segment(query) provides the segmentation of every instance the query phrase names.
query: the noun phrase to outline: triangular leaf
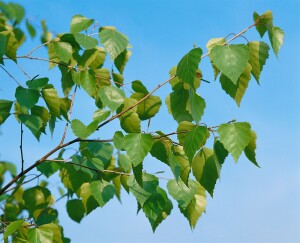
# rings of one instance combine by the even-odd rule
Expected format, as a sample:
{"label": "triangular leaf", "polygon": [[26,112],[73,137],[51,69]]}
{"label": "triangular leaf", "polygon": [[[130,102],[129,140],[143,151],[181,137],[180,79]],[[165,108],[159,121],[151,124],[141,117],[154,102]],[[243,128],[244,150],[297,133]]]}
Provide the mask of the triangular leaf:
{"label": "triangular leaf", "polygon": [[134,166],[136,166],[140,164],[144,159],[148,153],[151,149],[153,141],[153,137],[149,134],[137,133],[133,133],[125,136],[125,142],[124,146],[126,151]]}
{"label": "triangular leaf", "polygon": [[259,166],[256,160],[256,152],[255,154],[256,146],[256,133],[253,131],[251,131],[251,138],[249,144],[245,147],[244,152],[247,158],[255,165],[259,167]]}
{"label": "triangular leaf", "polygon": [[257,41],[253,42],[249,42],[248,45],[250,49],[250,56],[249,63],[252,67],[251,73],[255,78],[257,82],[259,82],[260,74],[266,62],[266,60],[269,56],[269,47],[265,42],[259,41],[260,42]]}
{"label": "triangular leaf", "polygon": [[70,32],[73,33],[77,33],[82,31],[86,29],[91,25],[92,25],[94,21],[93,19],[89,19],[81,15],[76,15],[74,16],[73,16],[71,21],[70,28]]}
{"label": "triangular leaf", "polygon": [[129,42],[127,36],[119,32],[114,28],[116,27],[108,26],[104,26],[106,27],[101,27],[99,31],[99,37],[102,44],[109,54],[112,60],[113,60],[120,54],[125,50]]}
{"label": "triangular leaf", "polygon": [[167,194],[162,188],[158,187],[157,188],[155,192],[154,192],[148,200],[143,206],[143,210],[151,225],[153,231],[154,233],[156,229],[161,222],[170,214],[173,207],[172,203],[168,197],[167,198]]}
{"label": "triangular leaf", "polygon": [[97,46],[98,42],[96,39],[90,36],[84,35],[86,34],[75,33],[74,36],[77,43],[81,46],[87,50],[87,49],[91,49]]}
{"label": "triangular leaf", "polygon": [[72,47],[69,43],[63,42],[54,42],[53,45],[55,51],[57,55],[63,62],[68,63],[72,55]]}
{"label": "triangular leaf", "polygon": [[278,54],[279,50],[283,43],[284,33],[279,27],[273,26],[272,27],[268,29],[269,38],[274,52],[277,58],[278,58]]}
{"label": "triangular leaf", "polygon": [[267,11],[261,15],[260,15],[256,12],[253,13],[253,19],[255,23],[256,21],[256,28],[262,38],[269,27],[273,26],[273,18],[272,11],[269,10]]}
{"label": "triangular leaf", "polygon": [[113,86],[104,86],[106,87],[101,87],[99,90],[99,96],[104,105],[108,107],[111,111],[115,111],[120,105],[124,103],[124,99],[126,96],[123,90]]}
{"label": "triangular leaf", "polygon": [[170,180],[167,184],[167,188],[169,193],[178,203],[181,208],[186,209],[191,201],[193,199],[196,192],[196,188],[194,187],[190,187],[190,188],[185,185],[185,183],[180,180],[178,182],[175,180]]}
{"label": "triangular leaf", "polygon": [[178,64],[177,68],[177,72],[176,75],[184,82],[188,83],[191,87],[195,89],[194,85],[194,81],[196,74],[201,58],[202,52],[201,48],[194,48],[182,58]]}
{"label": "triangular leaf", "polygon": [[197,150],[199,150],[206,142],[210,134],[208,130],[205,126],[195,126],[192,130],[187,133],[184,139],[183,148],[190,162],[191,162]]}
{"label": "triangular leaf", "polygon": [[251,138],[251,127],[249,123],[245,122],[235,122],[237,123],[233,123],[221,124],[219,128],[218,127],[218,132],[220,136],[220,141],[224,146],[228,152],[232,155],[236,163],[238,159],[242,152],[249,143]]}
{"label": "triangular leaf", "polygon": [[241,101],[245,93],[248,86],[248,84],[251,78],[251,66],[252,65],[248,64],[247,65],[243,72],[239,78],[236,84],[232,83],[230,79],[226,76],[223,73],[220,77],[220,80],[222,87],[223,90],[233,98],[238,106],[240,106]]}
{"label": "triangular leaf", "polygon": [[46,104],[50,111],[52,115],[57,116],[55,117],[60,117],[60,100],[57,92],[56,89],[49,87],[51,88],[44,88],[42,91],[42,96],[46,103]]}
{"label": "triangular leaf", "polygon": [[81,200],[77,199],[72,199],[74,200],[68,200],[66,206],[67,211],[70,218],[75,221],[75,222],[80,223],[85,214],[85,209],[83,204]]}
{"label": "triangular leaf", "polygon": [[199,123],[203,114],[204,114],[204,110],[206,106],[205,100],[195,92],[194,91],[193,89],[190,89],[189,96],[190,108],[191,108],[190,112],[192,116],[196,123]]}
{"label": "triangular leaf", "polygon": [[25,106],[26,108],[30,109],[38,102],[40,95],[39,91],[37,90],[24,88],[20,86],[16,88],[15,96],[17,100],[21,106]]}
{"label": "triangular leaf", "polygon": [[10,116],[10,112],[13,102],[9,100],[0,99],[0,125],[4,123],[6,119]]}
{"label": "triangular leaf", "polygon": [[222,73],[228,77],[234,84],[236,84],[239,77],[242,73],[249,60],[250,56],[250,53],[249,48],[247,45],[239,44],[231,44],[233,45],[220,46],[216,46],[211,50],[210,55],[214,65],[216,65],[218,69],[222,71]]}

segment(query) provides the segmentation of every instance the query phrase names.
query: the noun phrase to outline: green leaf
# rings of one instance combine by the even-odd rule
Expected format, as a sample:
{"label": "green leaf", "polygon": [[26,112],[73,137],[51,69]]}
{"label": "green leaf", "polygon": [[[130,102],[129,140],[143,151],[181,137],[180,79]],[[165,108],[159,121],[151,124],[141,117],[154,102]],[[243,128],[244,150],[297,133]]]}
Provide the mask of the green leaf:
{"label": "green leaf", "polygon": [[15,232],[21,227],[22,227],[22,225],[24,221],[24,219],[20,219],[22,220],[19,220],[12,222],[7,226],[3,235],[3,238],[6,238],[11,235]]}
{"label": "green leaf", "polygon": [[137,80],[136,80],[132,82],[132,88],[135,92],[144,94],[148,94],[149,93],[147,89],[143,84],[141,81]]}
{"label": "green leaf", "polygon": [[120,73],[123,74],[123,73],[125,66],[129,59],[131,55],[131,51],[130,51],[126,49],[124,51],[117,56],[114,60],[114,64]]}
{"label": "green leaf", "polygon": [[83,218],[85,214],[85,209],[83,204],[81,200],[77,199],[72,199],[74,200],[68,200],[66,206],[67,211],[70,218],[75,221],[75,222],[80,223]]}
{"label": "green leaf", "polygon": [[51,230],[53,234],[53,242],[62,243],[62,232],[61,232],[62,230],[60,226],[56,224],[52,223],[48,223],[50,224],[46,224],[39,226],[39,229],[44,230]]}
{"label": "green leaf", "polygon": [[124,103],[124,99],[126,96],[123,90],[113,86],[104,86],[106,87],[101,87],[99,90],[99,96],[104,105],[108,107],[111,111],[115,111],[120,105]]}
{"label": "green leaf", "polygon": [[255,132],[253,131],[251,131],[251,136],[249,144],[245,147],[244,152],[246,156],[252,163],[258,167],[259,167],[259,166],[256,160],[256,152],[255,154],[256,146],[256,139],[257,137]]}
{"label": "green leaf", "polygon": [[141,126],[140,124],[141,122],[136,111],[137,111],[137,107],[136,106],[131,109],[129,109],[129,108],[136,104],[137,102],[137,100],[130,98],[125,98],[124,100],[124,104],[120,106],[116,113],[118,113],[122,112],[128,109],[129,110],[119,117],[120,121],[120,124],[123,130],[128,133],[137,133],[141,132]]}
{"label": "green leaf", "polygon": [[202,52],[201,48],[194,48],[182,58],[178,64],[177,68],[177,72],[176,74],[183,82],[187,83],[194,89],[195,89],[194,85],[194,81],[198,67],[199,64],[201,59]]}
{"label": "green leaf", "polygon": [[91,196],[96,200],[100,207],[102,207],[110,200],[114,197],[115,193],[115,186],[105,181],[94,181],[90,183],[85,183],[81,186],[80,195],[82,197],[82,201],[86,209],[88,200]]}
{"label": "green leaf", "polygon": [[72,55],[72,47],[69,43],[65,42],[54,42],[53,45],[55,51],[57,55],[63,62],[68,63]]}
{"label": "green leaf", "polygon": [[94,49],[85,50],[82,55],[83,56],[78,57],[78,67],[81,69],[86,70],[93,62],[97,57],[98,54],[98,50],[96,48],[92,48]]}
{"label": "green leaf", "polygon": [[[162,103],[160,97],[151,95],[148,98],[137,105],[137,113],[140,119],[143,120],[147,120],[155,116],[159,111],[160,107]],[[139,101],[145,97],[146,95],[147,94],[139,93],[133,93],[131,96],[131,98],[133,98]]]}
{"label": "green leaf", "polygon": [[68,122],[69,120],[68,113],[70,109],[71,105],[71,100],[69,98],[65,97],[66,98],[61,98],[59,99],[60,103],[60,113]]}
{"label": "green leaf", "polygon": [[137,133],[133,133],[125,136],[125,142],[124,146],[126,151],[134,166],[136,166],[140,164],[144,159],[148,153],[151,149],[153,141],[153,137],[149,134]]}
{"label": "green leaf", "polygon": [[89,19],[81,15],[76,15],[74,16],[73,16],[71,21],[70,28],[70,32],[73,33],[77,33],[82,31],[86,29],[91,25],[92,25],[94,21],[93,19]]}
{"label": "green leaf", "polygon": [[[47,123],[50,117],[48,110],[44,107],[40,106],[34,106],[31,110],[31,114],[32,116],[36,116],[40,118],[43,122],[42,126],[39,130],[41,134],[42,133],[46,134],[45,128],[46,130]],[[40,136],[39,134],[36,135]]]}
{"label": "green leaf", "polygon": [[129,157],[125,154],[119,153],[118,156],[118,163],[121,168],[126,172],[129,173],[131,171],[132,167],[131,161],[130,161]]}
{"label": "green leaf", "polygon": [[33,38],[36,36],[36,30],[35,29],[27,19],[26,21],[26,27],[28,32],[32,39]]}
{"label": "green leaf", "polygon": [[91,96],[95,95],[96,87],[96,82],[95,77],[92,72],[93,71],[87,70],[80,72],[80,84],[87,93]]}
{"label": "green leaf", "polygon": [[181,174],[181,165],[179,161],[178,161],[176,156],[174,155],[172,150],[170,148],[168,155],[168,161],[174,176],[176,181],[178,182],[179,179]]}
{"label": "green leaf", "polygon": [[[191,86],[187,83],[186,83],[179,79],[180,78],[176,76],[177,70],[177,66],[175,66],[171,68],[169,72],[170,78],[172,78],[169,83],[170,83],[173,90],[174,91],[178,89],[184,89],[189,90]],[[194,88],[197,89],[200,85],[201,80],[200,80],[202,77],[202,73],[200,69],[199,68],[196,72],[196,75],[194,79]]]}
{"label": "green leaf", "polygon": [[69,192],[75,192],[79,193],[77,191],[84,183],[89,182],[91,178],[89,174],[82,170],[77,170],[81,168],[77,166],[71,164],[65,163],[61,169],[59,175],[63,184],[64,184],[65,188],[67,188]]}
{"label": "green leaf", "polygon": [[213,150],[206,148],[202,148],[197,154],[194,158],[192,164],[193,174],[197,181],[201,182],[200,183],[210,194],[213,198],[213,193],[216,182],[219,177],[220,166],[217,167],[217,163],[219,163],[214,160],[214,157]]}
{"label": "green leaf", "polygon": [[48,31],[45,20],[42,20],[41,22],[42,28],[43,32],[42,30],[41,41],[43,43],[45,43],[50,41],[52,37],[52,33]]}
{"label": "green leaf", "polygon": [[53,233],[51,229],[43,228],[45,229],[37,228],[30,228],[28,231],[28,239],[30,243],[52,243],[53,241]]}
{"label": "green leaf", "polygon": [[192,116],[196,123],[199,123],[203,114],[204,114],[204,110],[206,106],[205,100],[195,92],[194,91],[193,89],[190,89],[189,96],[189,100],[190,104],[191,112],[190,112]]}
{"label": "green leaf", "polygon": [[39,140],[40,134],[41,134],[40,131],[43,126],[43,121],[40,117],[33,115],[19,114],[18,117],[23,124],[25,124],[26,127],[30,129],[30,130],[37,139]]}
{"label": "green leaf", "polygon": [[236,162],[237,162],[238,159],[242,152],[249,143],[251,138],[251,127],[249,123],[245,122],[235,122],[237,123],[233,123],[221,124],[219,128],[218,127],[218,132],[220,136],[220,141],[224,146],[227,151],[231,154]]}
{"label": "green leaf", "polygon": [[84,125],[80,120],[76,119],[74,119],[73,121],[72,119],[71,127],[74,134],[76,136],[82,139],[84,139],[91,135],[91,134],[95,132],[98,126],[99,122],[96,120],[92,122],[87,126]]}
{"label": "green leaf", "polygon": [[214,143],[213,151],[214,153],[214,159],[216,163],[217,167],[218,175],[220,178],[220,173],[221,167],[225,160],[228,155],[228,151],[224,148],[223,144],[218,140],[216,139]]}
{"label": "green leaf", "polygon": [[141,122],[139,118],[138,114],[133,112],[134,113],[131,113],[124,115],[120,118],[120,123],[121,127],[125,132],[130,133],[137,133],[141,132],[141,126],[140,124]]}
{"label": "green leaf", "polygon": [[258,83],[259,83],[260,74],[266,62],[266,60],[269,56],[269,46],[265,42],[259,41],[260,42],[257,41],[253,42],[249,42],[248,44],[250,51],[250,56],[249,63],[252,67],[251,73],[255,78]]}
{"label": "green leaf", "polygon": [[62,75],[61,79],[62,89],[65,96],[68,96],[71,90],[74,85],[74,81],[73,80],[72,75],[69,68],[65,67],[66,66],[59,65],[59,69],[60,69]]}
{"label": "green leaf", "polygon": [[102,47],[98,47],[97,45],[96,50],[97,50],[97,54],[95,58],[90,65],[90,68],[94,70],[99,69],[102,67],[106,57],[106,53],[105,51]]}
{"label": "green leaf", "polygon": [[283,43],[284,33],[279,27],[273,26],[272,27],[268,29],[269,38],[272,46],[272,48],[277,58],[278,58],[278,54],[279,50]]}
{"label": "green leaf", "polygon": [[216,46],[211,50],[210,55],[214,65],[216,65],[218,69],[222,71],[222,73],[228,77],[234,84],[236,84],[239,77],[242,73],[246,66],[250,58],[250,53],[249,48],[247,45],[239,44],[231,44],[233,45],[220,46]]}
{"label": "green leaf", "polygon": [[179,140],[180,144],[183,144],[186,136],[188,133],[189,132],[197,126],[191,122],[185,121],[178,123],[177,134],[178,142]]}
{"label": "green leaf", "polygon": [[29,89],[33,89],[40,90],[45,87],[48,83],[49,79],[47,78],[38,78],[40,79],[35,79],[29,80],[26,82],[26,86],[27,85]]}
{"label": "green leaf", "polygon": [[184,151],[188,158],[190,162],[191,162],[197,150],[199,150],[206,142],[210,134],[208,130],[205,126],[195,126],[192,130],[187,133],[184,139],[183,147]]}
{"label": "green leaf", "polygon": [[0,99],[0,125],[4,123],[6,119],[10,116],[10,112],[13,102],[9,100]]}
{"label": "green leaf", "polygon": [[156,229],[161,222],[170,214],[173,207],[172,203],[168,197],[167,198],[167,194],[162,188],[158,187],[157,187],[156,191],[155,191],[144,205],[143,210],[151,225],[153,231],[154,233]]}
{"label": "green leaf", "polygon": [[47,177],[48,178],[56,172],[61,168],[61,164],[58,162],[46,161],[42,163],[37,166],[37,170]]}
{"label": "green leaf", "polygon": [[57,223],[58,219],[58,211],[55,209],[49,207],[45,209],[44,209],[38,217],[36,221],[34,222],[38,225],[42,225],[52,223]]}
{"label": "green leaf", "polygon": [[200,184],[193,181],[189,181],[189,185],[193,184],[193,187],[196,187],[196,193],[186,209],[181,209],[183,208],[179,207],[181,211],[188,220],[190,225],[192,229],[195,228],[197,222],[199,218],[205,210],[206,206],[206,195],[205,190]]}
{"label": "green leaf", "polygon": [[100,110],[95,111],[93,115],[93,120],[98,122],[99,123],[105,120],[109,117],[110,113],[110,111],[106,110],[98,109]]}
{"label": "green leaf", "polygon": [[186,209],[190,203],[192,199],[193,199],[196,192],[196,188],[194,187],[190,187],[190,188],[185,185],[185,183],[180,180],[178,182],[175,180],[169,180],[167,184],[167,188],[170,195],[177,201],[179,205],[182,209]]}
{"label": "green leaf", "polygon": [[113,60],[125,50],[129,42],[127,36],[117,31],[115,27],[109,26],[103,26],[105,27],[101,27],[99,31],[99,35],[100,41],[106,50],[109,54],[112,60]]}
{"label": "green leaf", "polygon": [[156,190],[158,186],[158,178],[153,175],[147,174],[148,173],[143,173],[143,187],[140,186],[136,181],[134,176],[129,176],[127,180],[127,183],[129,187],[130,192],[134,195],[141,206],[143,206],[145,203],[151,196]]}
{"label": "green leaf", "polygon": [[38,102],[40,95],[39,91],[37,90],[24,88],[20,86],[18,86],[15,93],[15,96],[20,105],[30,109]]}
{"label": "green leaf", "polygon": [[86,34],[75,33],[74,35],[75,39],[80,46],[81,46],[87,50],[87,49],[91,49],[97,46],[98,42],[96,39],[90,36],[84,35]]}
{"label": "green leaf", "polygon": [[211,51],[213,47],[217,46],[221,46],[225,44],[226,42],[226,38],[222,37],[220,38],[213,38],[208,41],[206,45],[206,49],[207,48],[209,52]]}
{"label": "green leaf", "polygon": [[16,38],[14,33],[12,32],[8,32],[7,30],[8,35],[7,39],[8,38],[6,46],[6,56],[10,58],[15,62],[17,62],[16,55],[17,50],[19,46],[19,44]]}
{"label": "green leaf", "polygon": [[35,186],[28,189],[24,191],[22,198],[23,198],[25,205],[29,211],[32,216],[36,219],[43,210],[48,207],[52,200],[51,193],[47,188],[39,186]]}
{"label": "green leaf", "polygon": [[261,37],[263,37],[265,33],[268,29],[269,28],[273,26],[273,18],[272,11],[269,10],[259,16],[260,15],[256,12],[253,13],[253,16],[254,22],[257,22],[255,26]]}
{"label": "green leaf", "polygon": [[120,74],[112,72],[112,74],[113,80],[116,86],[119,87],[123,86],[124,78],[122,74]]}
{"label": "green leaf", "polygon": [[[168,143],[166,138],[166,140],[154,139],[154,141],[152,147],[150,151],[150,154],[157,159],[169,165],[168,158],[168,154],[170,150],[171,146],[172,146],[170,140]],[[169,148],[168,146],[169,144]]]}
{"label": "green leaf", "polygon": [[47,106],[49,109],[51,114],[57,117],[60,117],[60,100],[57,92],[55,88],[49,87],[51,88],[44,88],[42,91],[42,96],[45,101]]}
{"label": "green leaf", "polygon": [[181,174],[180,176],[182,181],[187,185],[188,185],[188,181],[190,172],[191,166],[188,159],[183,150],[182,146],[174,146],[173,149],[174,154],[179,162],[180,162],[181,168]]}
{"label": "green leaf", "polygon": [[187,109],[187,104],[189,97],[189,91],[183,88],[179,88],[181,89],[177,89],[166,97],[165,103],[166,103],[169,112],[178,123],[182,121],[192,121],[193,119],[191,115]]}
{"label": "green leaf", "polygon": [[143,186],[143,163],[141,163],[136,166],[133,165],[132,168],[133,174],[136,181],[142,188]]}
{"label": "green leaf", "polygon": [[233,84],[229,78],[223,74],[220,77],[220,82],[222,86],[222,89],[233,98],[238,106],[240,106],[241,101],[245,93],[248,86],[248,84],[251,78],[251,66],[252,65],[248,64],[247,65],[243,72],[239,78],[236,84],[237,85]]}
{"label": "green leaf", "polygon": [[114,145],[117,150],[124,150],[124,145],[125,141],[123,133],[120,131],[116,131],[113,137],[113,141]]}

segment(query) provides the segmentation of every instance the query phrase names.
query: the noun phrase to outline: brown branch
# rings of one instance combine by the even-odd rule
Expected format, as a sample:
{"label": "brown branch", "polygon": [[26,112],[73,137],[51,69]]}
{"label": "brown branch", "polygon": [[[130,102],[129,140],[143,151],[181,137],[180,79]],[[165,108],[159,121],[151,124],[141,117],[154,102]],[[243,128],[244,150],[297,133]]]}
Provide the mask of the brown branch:
{"label": "brown branch", "polygon": [[[70,107],[68,114],[68,119],[69,121],[72,113],[72,111],[74,102],[77,88],[78,87],[76,84],[73,95],[72,96]],[[61,140],[60,145],[63,144],[66,136],[69,124],[68,122],[67,122],[65,127],[63,135]]]}

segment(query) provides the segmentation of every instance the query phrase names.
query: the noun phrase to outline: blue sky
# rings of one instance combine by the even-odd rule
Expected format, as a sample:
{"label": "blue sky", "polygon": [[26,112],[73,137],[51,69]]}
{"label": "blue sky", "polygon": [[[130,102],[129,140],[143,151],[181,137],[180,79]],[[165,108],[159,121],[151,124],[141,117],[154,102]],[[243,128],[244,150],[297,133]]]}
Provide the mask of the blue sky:
{"label": "blue sky", "polygon": [[[216,125],[234,118],[240,121],[249,121],[258,135],[257,158],[262,168],[256,168],[245,157],[241,157],[237,166],[231,158],[226,161],[221,174],[221,180],[217,183],[213,200],[208,195],[208,205],[205,213],[199,220],[195,230],[191,231],[187,221],[180,213],[175,203],[172,213],[158,228],[155,234],[152,233],[150,225],[143,213],[136,215],[136,200],[124,192],[122,205],[115,199],[107,204],[104,208],[95,210],[79,224],[72,221],[64,211],[65,201],[60,201],[57,206],[60,211],[60,219],[66,235],[71,237],[74,242],[214,242],[300,242],[300,113],[299,80],[300,54],[299,47],[300,39],[299,30],[300,2],[271,0],[261,1],[188,1],[170,0],[160,1],[139,1],[135,0],[121,1],[82,1],[72,0],[58,1],[18,0],[26,9],[28,16],[37,20],[46,19],[49,29],[57,33],[68,31],[71,17],[78,13],[97,20],[102,25],[113,25],[128,36],[133,47],[133,54],[125,70],[125,83],[138,79],[146,83],[149,90],[168,78],[168,72],[195,43],[205,51],[205,45],[210,38],[225,37],[231,33],[236,33],[252,24],[252,11],[261,13],[272,9],[275,23],[285,31],[284,45],[280,51],[278,61],[272,51],[262,74],[260,87],[252,80],[240,108],[222,91],[218,81],[208,84],[203,83],[198,92],[206,99],[207,105],[203,121],[210,125]],[[0,128],[0,159],[19,162],[19,127],[12,117]],[[57,127],[53,140],[43,136],[39,145],[29,132],[25,132],[24,150],[27,166],[54,147],[60,139],[63,127]],[[94,110],[93,106],[82,93],[76,97],[73,117],[88,122]],[[161,130],[171,132],[176,130],[176,123],[167,113],[166,107],[162,107],[158,117],[151,122],[152,131]],[[19,61],[23,68],[32,76],[37,74],[48,75],[53,83],[58,83],[61,75],[56,71],[47,74],[47,64]],[[14,82],[2,72],[0,98],[9,98],[16,86]],[[206,80],[213,80],[212,70],[207,57],[201,61],[200,67]],[[153,172],[166,168],[149,156],[145,162],[146,171]],[[101,138],[109,138],[118,125],[114,123],[96,135]],[[21,82],[27,81],[21,72],[12,65],[7,64],[7,69],[15,74]],[[245,35],[249,41],[259,39],[259,36],[253,28]],[[172,90],[167,86],[155,93],[163,98]],[[38,43],[29,41],[19,54],[25,53]],[[49,186],[54,189],[60,180],[55,177]],[[44,49],[35,54],[45,57]],[[241,38],[237,42],[246,43],[245,39]],[[68,138],[72,139],[72,134],[68,133]]]}

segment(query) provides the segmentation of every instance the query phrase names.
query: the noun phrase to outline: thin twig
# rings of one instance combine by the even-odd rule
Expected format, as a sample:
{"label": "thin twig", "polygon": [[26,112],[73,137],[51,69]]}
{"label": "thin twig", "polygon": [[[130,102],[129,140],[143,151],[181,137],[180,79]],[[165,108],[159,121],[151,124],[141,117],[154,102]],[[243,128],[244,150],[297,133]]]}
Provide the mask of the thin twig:
{"label": "thin twig", "polygon": [[[72,97],[70,107],[68,114],[68,119],[69,121],[72,113],[72,110],[75,98],[76,92],[78,86],[76,84],[75,87]],[[63,144],[66,136],[69,124],[68,122],[67,122],[65,127],[63,135],[61,140],[60,145]]]}
{"label": "thin twig", "polygon": [[31,78],[25,71],[17,62],[16,64],[21,71],[22,71],[24,75],[28,77],[30,80]]}
{"label": "thin twig", "polygon": [[[13,77],[1,64],[0,67],[14,80],[18,85],[19,86],[23,86],[16,80],[17,79]],[[5,59],[5,58],[6,57],[2,58]]]}
{"label": "thin twig", "polygon": [[21,170],[23,173],[24,168],[24,164],[23,149],[23,124],[21,121],[20,130],[20,145],[21,161]]}
{"label": "thin twig", "polygon": [[51,41],[47,41],[49,42],[46,42],[36,47],[31,50],[26,54],[25,55],[25,56],[29,56],[34,52],[40,48],[49,44]]}

